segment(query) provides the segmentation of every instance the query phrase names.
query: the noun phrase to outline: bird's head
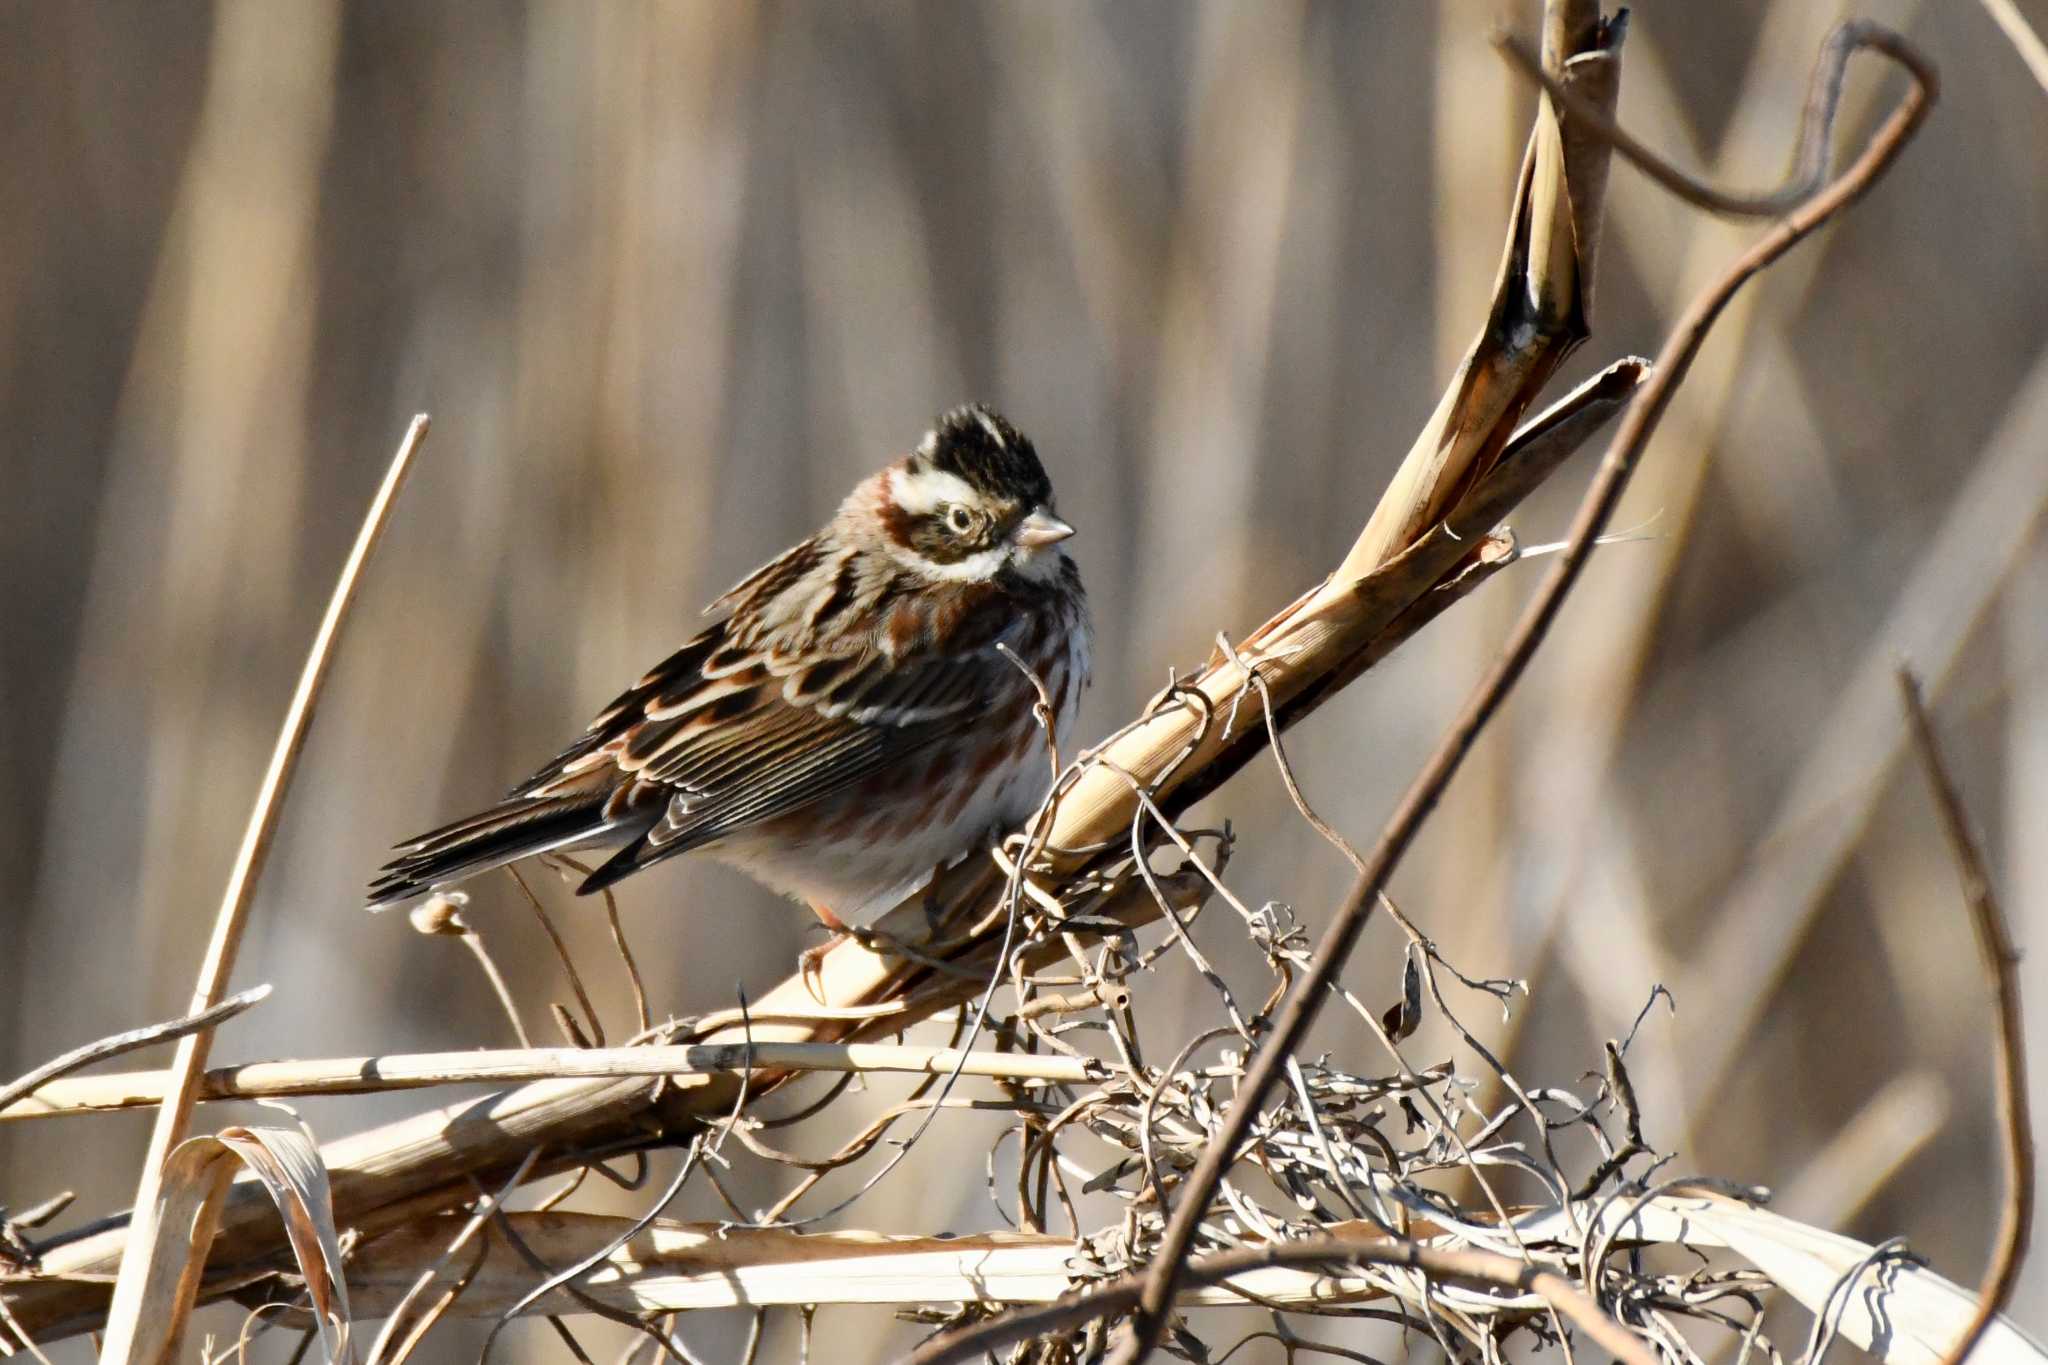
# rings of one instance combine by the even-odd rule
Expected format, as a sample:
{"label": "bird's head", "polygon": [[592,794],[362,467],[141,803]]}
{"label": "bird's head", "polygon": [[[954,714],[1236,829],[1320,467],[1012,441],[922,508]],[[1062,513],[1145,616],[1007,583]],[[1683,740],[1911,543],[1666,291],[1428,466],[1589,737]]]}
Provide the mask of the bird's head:
{"label": "bird's head", "polygon": [[933,579],[981,582],[1008,570],[1032,581],[1049,581],[1060,573],[1066,557],[1060,546],[1075,530],[1054,513],[1052,486],[1029,440],[1000,416],[977,404],[946,412],[910,456],[884,472],[882,491],[883,531],[896,555]]}

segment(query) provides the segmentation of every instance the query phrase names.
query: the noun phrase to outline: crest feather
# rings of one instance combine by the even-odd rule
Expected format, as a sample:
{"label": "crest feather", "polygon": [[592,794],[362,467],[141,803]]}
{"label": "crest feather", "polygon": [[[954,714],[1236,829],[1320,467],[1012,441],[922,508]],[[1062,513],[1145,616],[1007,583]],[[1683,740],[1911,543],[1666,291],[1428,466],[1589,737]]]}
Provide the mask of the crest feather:
{"label": "crest feather", "polygon": [[955,476],[990,498],[1036,507],[1051,500],[1051,484],[1030,440],[991,408],[970,403],[946,412],[920,445],[912,463]]}

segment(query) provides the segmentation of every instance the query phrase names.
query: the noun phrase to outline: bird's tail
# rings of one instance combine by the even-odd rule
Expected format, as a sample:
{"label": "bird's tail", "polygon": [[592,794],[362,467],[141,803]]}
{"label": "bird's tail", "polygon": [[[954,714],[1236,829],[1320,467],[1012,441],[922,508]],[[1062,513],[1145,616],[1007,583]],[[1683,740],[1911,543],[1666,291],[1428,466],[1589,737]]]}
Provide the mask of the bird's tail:
{"label": "bird's tail", "polygon": [[516,798],[478,814],[411,839],[395,848],[398,856],[380,870],[368,889],[368,907],[380,909],[519,859],[580,844],[604,841],[614,826],[604,813],[604,792],[556,796]]}

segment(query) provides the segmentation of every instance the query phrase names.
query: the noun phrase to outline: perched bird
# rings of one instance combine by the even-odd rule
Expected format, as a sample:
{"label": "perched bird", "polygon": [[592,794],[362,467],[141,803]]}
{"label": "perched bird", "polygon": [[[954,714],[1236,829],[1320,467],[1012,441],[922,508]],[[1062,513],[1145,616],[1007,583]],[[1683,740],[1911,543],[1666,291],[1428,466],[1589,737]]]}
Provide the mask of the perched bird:
{"label": "perched bird", "polygon": [[383,907],[530,855],[596,846],[615,850],[579,886],[589,894],[666,857],[701,849],[810,906],[832,930],[864,922],[918,889],[936,868],[1031,813],[1050,785],[1045,743],[1033,714],[1042,682],[1064,734],[1090,672],[1091,629],[1079,572],[1062,545],[1074,529],[1054,514],[1052,487],[1029,440],[990,409],[970,405],[946,413],[912,453],[859,483],[823,529],[759,568],[706,608],[726,617],[682,646],[601,712],[577,741],[488,810],[405,842],[369,888],[369,905]]}

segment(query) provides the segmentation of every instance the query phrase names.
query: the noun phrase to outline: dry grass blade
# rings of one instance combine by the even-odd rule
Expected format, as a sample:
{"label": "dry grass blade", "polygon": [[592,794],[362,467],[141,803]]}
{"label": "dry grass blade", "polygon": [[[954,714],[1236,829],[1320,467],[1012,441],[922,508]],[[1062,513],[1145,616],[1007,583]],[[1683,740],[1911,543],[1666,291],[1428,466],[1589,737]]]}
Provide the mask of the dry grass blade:
{"label": "dry grass blade", "polygon": [[[220,1003],[240,943],[253,893],[280,818],[283,796],[294,770],[332,660],[333,648],[355,598],[361,574],[387,523],[430,421],[424,414],[414,417],[374,497],[323,616],[284,721],[226,886],[194,991],[191,1013],[200,1013]],[[140,1361],[135,1349],[146,1285],[164,1283],[166,1271],[154,1258],[171,1250],[171,1242],[148,1222],[160,1202],[159,1187],[171,1154],[184,1137],[211,1040],[210,1030],[203,1028],[182,1038],[172,1065],[173,1081],[153,1128],[135,1200],[138,1217],[133,1255],[123,1256],[102,1356],[109,1362]],[[173,1281],[189,1291],[197,1288],[200,1265]]]}
{"label": "dry grass blade", "polygon": [[177,1359],[224,1198],[237,1166],[247,1165],[282,1219],[329,1362],[351,1361],[349,1300],[325,1172],[313,1141],[296,1129],[232,1127],[213,1137],[193,1138],[179,1145],[166,1165],[154,1217],[148,1222],[164,1245],[145,1260],[152,1273],[143,1283],[126,1348],[134,1359],[167,1362]]}
{"label": "dry grass blade", "polygon": [[2018,979],[2019,956],[2008,923],[1993,891],[1985,860],[1974,838],[1956,786],[1947,768],[1917,682],[1909,670],[1900,670],[1899,683],[1912,737],[1930,782],[1943,829],[1957,867],[1976,942],[1996,1006],[1996,1079],[2007,1187],[1993,1254],[1984,1276],[1978,1309],[1946,1353],[1951,1365],[1966,1359],[1992,1320],[2010,1300],[2028,1246],[2035,1202],[2035,1168]]}
{"label": "dry grass blade", "polygon": [[[1724,1246],[1748,1261],[1812,1314],[1830,1314],[1834,1332],[1888,1365],[1942,1365],[1976,1314],[1980,1295],[1908,1259],[1884,1260],[1872,1245],[1710,1194],[1693,1200],[1669,1199],[1641,1225],[1649,1237],[1700,1246]],[[2005,1318],[1993,1318],[1973,1358],[1982,1365],[2044,1365],[2048,1352]]]}
{"label": "dry grass blade", "polygon": [[[643,1313],[815,1304],[909,1305],[966,1300],[1051,1304],[1072,1293],[1075,1282],[1073,1239],[1041,1233],[1009,1232],[937,1237],[852,1231],[809,1233],[662,1220],[610,1251],[582,1288],[612,1307]],[[1306,1269],[1322,1261],[1341,1262],[1352,1248],[1379,1235],[1366,1225],[1346,1226],[1332,1241],[1346,1250],[1256,1251],[1234,1268],[1218,1263],[1180,1299],[1184,1306],[1234,1307],[1248,1294],[1283,1304],[1333,1304],[1386,1298],[1386,1286],[1354,1276]],[[368,1242],[350,1260],[350,1281],[358,1316],[387,1314],[417,1282],[422,1269],[444,1256],[460,1220],[450,1216],[415,1224]],[[572,1264],[613,1243],[632,1220],[595,1214],[513,1213],[505,1217],[530,1252],[550,1264]],[[501,1243],[485,1256],[452,1316],[494,1317],[522,1301],[539,1279],[526,1258]],[[1484,1283],[1514,1285],[1529,1278],[1527,1268],[1495,1264],[1485,1262]],[[520,1306],[527,1316],[575,1310],[567,1295],[553,1293]]]}

